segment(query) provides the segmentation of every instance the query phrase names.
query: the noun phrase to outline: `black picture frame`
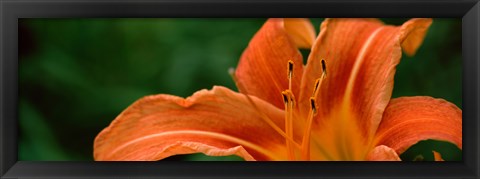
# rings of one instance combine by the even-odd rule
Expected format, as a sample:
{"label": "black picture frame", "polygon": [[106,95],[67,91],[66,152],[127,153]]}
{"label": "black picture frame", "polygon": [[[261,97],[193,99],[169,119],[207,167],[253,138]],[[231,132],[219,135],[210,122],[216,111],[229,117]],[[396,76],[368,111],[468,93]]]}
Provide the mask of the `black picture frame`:
{"label": "black picture frame", "polygon": [[[479,145],[479,110],[480,42],[480,3],[476,0],[425,0],[421,1],[407,0],[384,1],[374,0],[363,1],[341,0],[337,1],[251,0],[210,0],[194,1],[188,0],[136,1],[52,0],[33,1],[29,0],[1,0],[0,5],[1,30],[0,35],[0,69],[0,132],[0,177],[5,178],[76,178],[109,177],[113,178],[124,177],[189,178],[197,177],[208,178],[256,177],[295,178],[303,177],[320,178],[347,178],[373,177],[424,178],[428,177],[439,178],[479,178]],[[451,17],[462,18],[463,88],[463,162],[458,162],[172,162],[39,162],[17,161],[18,87],[18,18],[78,18],[87,18],[100,17],[104,18],[135,17]]]}

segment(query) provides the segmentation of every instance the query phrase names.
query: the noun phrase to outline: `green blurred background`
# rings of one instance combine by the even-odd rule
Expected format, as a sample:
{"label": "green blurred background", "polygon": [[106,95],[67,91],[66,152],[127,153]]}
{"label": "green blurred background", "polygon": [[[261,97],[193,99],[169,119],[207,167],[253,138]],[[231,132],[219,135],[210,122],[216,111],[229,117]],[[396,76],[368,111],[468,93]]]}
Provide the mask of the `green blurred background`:
{"label": "green blurred background", "polygon": [[[235,67],[242,52],[255,32],[261,27],[266,19],[19,19],[19,160],[36,161],[86,161],[93,160],[93,139],[104,128],[124,109],[142,96],[163,93],[186,97],[201,89],[211,89],[213,85],[225,86],[231,89],[237,89],[227,72],[229,67]],[[393,97],[425,95],[445,99],[462,108],[462,92],[461,19],[435,19],[424,42],[415,57],[404,56],[397,69]],[[433,160],[432,150],[439,151],[446,160],[462,160],[461,151],[453,144],[436,141],[424,141],[412,147],[400,157],[405,160]],[[166,160],[241,160],[237,157],[209,157],[201,154],[172,156]],[[382,19],[385,23],[399,25],[409,19]],[[323,19],[311,19],[318,32],[318,28]],[[301,53],[308,54],[308,50]]]}

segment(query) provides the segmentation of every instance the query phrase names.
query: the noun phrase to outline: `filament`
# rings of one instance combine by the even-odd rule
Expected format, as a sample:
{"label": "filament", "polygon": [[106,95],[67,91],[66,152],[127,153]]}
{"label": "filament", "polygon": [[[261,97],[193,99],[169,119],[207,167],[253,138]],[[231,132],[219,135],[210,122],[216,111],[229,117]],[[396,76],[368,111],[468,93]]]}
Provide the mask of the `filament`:
{"label": "filament", "polygon": [[[284,98],[285,112],[285,130],[286,134],[289,138],[293,138],[293,108],[294,104],[293,95],[290,90],[286,90],[282,92],[283,100]],[[286,140],[287,153],[288,155],[289,160],[295,160],[295,156],[294,151],[292,144],[289,140]]]}
{"label": "filament", "polygon": [[[286,133],[279,127],[265,114],[260,110],[256,104],[250,96],[246,94],[240,93],[242,94],[246,97],[248,101],[253,107],[256,112],[260,115],[261,119],[265,122],[271,127],[278,133],[288,141],[292,143],[295,147],[300,149],[301,148],[300,144],[296,143],[293,139],[286,135]],[[244,86],[240,83],[238,81],[234,73],[235,69],[231,68],[229,70],[230,77],[231,76],[234,81],[236,85],[241,91],[245,91],[245,90]]]}
{"label": "filament", "polygon": [[302,154],[302,158],[305,160],[309,160],[310,158],[310,143],[311,129],[313,118],[317,111],[316,108],[316,104],[315,99],[316,98],[312,97],[310,99],[310,105],[311,107],[308,116],[307,121],[307,125],[304,131],[302,142],[302,148],[301,146]]}
{"label": "filament", "polygon": [[318,95],[319,89],[323,81],[326,77],[326,67],[325,60],[321,59],[322,69],[322,73],[321,77],[316,80],[314,85],[314,89],[313,90],[312,95],[309,100],[310,100],[310,108],[305,129],[304,132],[302,140],[302,145],[301,149],[302,157],[305,161],[310,159],[310,144],[311,130],[314,116],[317,114],[317,110],[316,99]]}
{"label": "filament", "polygon": [[[285,110],[285,130],[286,134],[288,137],[293,139],[293,109],[295,101],[294,96],[292,92],[292,80],[294,73],[293,74],[294,68],[294,62],[291,60],[288,61],[287,70],[288,86],[288,90],[282,92],[283,100],[284,98]],[[290,141],[286,141],[286,144],[288,156],[290,160],[294,160],[295,158],[294,150],[292,145]]]}

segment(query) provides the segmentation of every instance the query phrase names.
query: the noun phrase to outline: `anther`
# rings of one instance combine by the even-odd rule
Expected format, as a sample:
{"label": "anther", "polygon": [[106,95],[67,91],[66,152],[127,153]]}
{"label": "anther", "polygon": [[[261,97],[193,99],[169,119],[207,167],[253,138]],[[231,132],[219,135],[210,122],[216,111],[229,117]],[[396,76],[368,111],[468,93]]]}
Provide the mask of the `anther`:
{"label": "anther", "polygon": [[317,113],[316,102],[315,98],[313,97],[310,98],[310,103],[312,111],[314,115]]}
{"label": "anther", "polygon": [[324,77],[326,77],[327,73],[327,70],[325,60],[322,59],[321,61],[322,67],[322,69]]}
{"label": "anther", "polygon": [[[284,90],[286,91],[282,91],[282,94],[285,106],[285,132],[288,138],[292,139],[293,137],[293,112],[294,100],[293,93],[289,90]],[[292,141],[286,140],[286,144],[288,155],[289,160],[294,160],[295,158],[294,150]]]}
{"label": "anther", "polygon": [[295,96],[294,96],[292,91],[290,90],[286,90],[287,95],[288,93],[289,100],[289,104],[290,102],[292,106],[295,106]]}
{"label": "anther", "polygon": [[295,98],[292,92],[290,91],[292,90],[286,90],[282,92],[283,99],[285,104],[291,104],[293,107],[295,103]]}
{"label": "anther", "polygon": [[287,75],[288,73],[288,78],[291,79],[293,75],[293,70],[294,64],[292,60],[289,60],[288,63],[288,68],[287,71],[288,69],[287,73],[288,71]]}
{"label": "anther", "polygon": [[282,93],[283,99],[285,104],[288,104],[289,100],[288,96],[286,95],[288,95],[286,91],[283,91]]}
{"label": "anther", "polygon": [[315,97],[317,94],[318,89],[320,85],[322,82],[322,80],[326,78],[327,73],[325,60],[322,59],[321,61],[322,67],[322,74],[320,78],[316,79],[314,86],[313,93],[312,92],[312,97]]}

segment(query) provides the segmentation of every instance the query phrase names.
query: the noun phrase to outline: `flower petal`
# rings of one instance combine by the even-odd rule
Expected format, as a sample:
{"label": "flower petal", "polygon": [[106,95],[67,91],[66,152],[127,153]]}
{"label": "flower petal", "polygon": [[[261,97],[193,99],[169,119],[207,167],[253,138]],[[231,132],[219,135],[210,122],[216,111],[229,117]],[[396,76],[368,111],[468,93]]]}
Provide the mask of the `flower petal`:
{"label": "flower petal", "polygon": [[287,32],[293,40],[297,46],[297,47],[302,48],[310,49],[312,46],[314,42],[315,38],[315,31],[313,26],[309,20],[308,19],[298,18],[285,18],[284,21],[284,27]]}
{"label": "flower petal", "polygon": [[252,107],[245,95],[235,92],[223,87],[214,87],[211,91],[203,90],[197,92],[191,97],[184,99],[179,97],[163,94],[145,97],[137,101],[125,110],[105,129],[96,137],[94,147],[94,160],[159,160],[174,155],[200,152],[214,156],[237,155],[247,160],[277,160],[286,159],[285,139],[261,118],[258,112],[262,112],[278,127],[284,126],[283,119],[283,112],[270,104],[255,97],[251,98],[256,107]]}
{"label": "flower petal", "polygon": [[462,111],[453,104],[441,99],[436,99],[429,97],[402,97],[400,98],[392,99],[384,113],[382,121],[375,136],[375,145],[385,145],[394,149],[397,153],[401,154],[411,146],[422,140],[432,139],[437,140],[447,141],[457,145],[461,150],[462,146]]}
{"label": "flower petal", "polygon": [[284,107],[281,95],[282,90],[288,89],[287,67],[289,59],[295,63],[292,83],[292,88],[294,95],[298,95],[300,82],[303,71],[303,63],[302,56],[297,47],[305,47],[311,45],[314,35],[312,37],[313,27],[308,20],[302,19],[290,19],[286,20],[280,19],[269,19],[255,35],[243,53],[240,60],[235,74],[237,78],[237,85],[242,93],[256,96],[282,109]]}
{"label": "flower petal", "polygon": [[366,160],[373,161],[401,161],[401,160],[397,154],[393,149],[383,145],[381,145],[376,147],[367,155]]}
{"label": "flower petal", "polygon": [[[356,145],[354,141],[361,145],[371,140],[381,119],[383,111],[389,102],[392,93],[395,67],[399,63],[401,56],[401,43],[408,47],[409,52],[413,52],[419,45],[424,36],[426,29],[431,23],[431,19],[413,19],[398,27],[385,25],[376,19],[326,19],[321,26],[321,32],[312,49],[302,80],[301,88],[304,89],[300,95],[300,108],[308,109],[307,99],[311,96],[315,80],[320,77],[322,72],[321,59],[326,61],[327,76],[322,84],[317,98],[318,106],[318,112],[313,128],[326,128],[343,129],[332,131],[340,134],[331,134],[325,131],[322,135],[338,135],[350,136],[351,141],[340,145]],[[359,150],[357,157],[364,157],[367,148]],[[303,111],[305,117],[308,111]],[[334,144],[324,144],[329,147]]]}
{"label": "flower petal", "polygon": [[403,51],[408,55],[414,55],[416,51],[422,43],[425,37],[427,31],[433,20],[429,19],[413,19],[409,21],[408,21],[402,25],[400,37],[404,41],[401,44]]}
{"label": "flower petal", "polygon": [[434,156],[434,160],[437,161],[444,161],[444,160],[439,152],[433,151],[432,151]]}

